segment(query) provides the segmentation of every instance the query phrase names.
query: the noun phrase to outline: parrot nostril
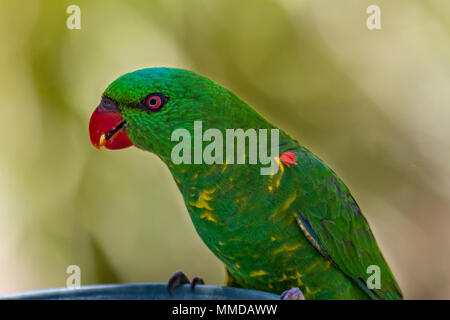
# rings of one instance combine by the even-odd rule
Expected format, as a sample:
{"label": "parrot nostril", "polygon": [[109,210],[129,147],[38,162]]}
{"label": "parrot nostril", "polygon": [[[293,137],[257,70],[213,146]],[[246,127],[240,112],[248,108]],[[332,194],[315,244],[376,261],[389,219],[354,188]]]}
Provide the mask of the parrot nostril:
{"label": "parrot nostril", "polygon": [[116,104],[112,99],[105,97],[103,97],[100,104],[101,108],[105,110],[106,111],[115,111],[119,112],[120,111]]}

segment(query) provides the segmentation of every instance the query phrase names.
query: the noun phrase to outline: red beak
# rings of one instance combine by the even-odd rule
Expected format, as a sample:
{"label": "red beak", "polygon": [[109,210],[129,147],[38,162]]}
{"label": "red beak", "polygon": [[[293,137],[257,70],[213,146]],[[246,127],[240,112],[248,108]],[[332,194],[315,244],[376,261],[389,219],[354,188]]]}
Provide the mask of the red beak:
{"label": "red beak", "polygon": [[94,146],[95,147],[100,150],[103,146],[108,149],[113,150],[125,148],[133,145],[127,134],[126,127],[126,123],[119,112],[115,110],[107,110],[100,105],[99,105],[92,114],[89,124],[89,132],[91,141]]}

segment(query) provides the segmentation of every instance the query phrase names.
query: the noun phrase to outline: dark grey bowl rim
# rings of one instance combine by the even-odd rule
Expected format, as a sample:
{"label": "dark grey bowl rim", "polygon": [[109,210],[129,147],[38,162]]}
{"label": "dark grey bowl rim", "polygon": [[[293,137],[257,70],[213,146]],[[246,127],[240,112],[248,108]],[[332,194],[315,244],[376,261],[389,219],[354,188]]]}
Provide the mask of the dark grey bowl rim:
{"label": "dark grey bowl rim", "polygon": [[87,285],[77,289],[71,288],[54,288],[17,293],[0,296],[0,299],[15,300],[280,300],[279,296],[274,294],[260,291],[220,286],[208,285],[198,285],[192,293],[189,284],[182,285],[175,288],[172,295],[169,295],[167,291],[167,284],[159,283],[154,284],[144,283],[137,283],[135,284],[117,284]]}

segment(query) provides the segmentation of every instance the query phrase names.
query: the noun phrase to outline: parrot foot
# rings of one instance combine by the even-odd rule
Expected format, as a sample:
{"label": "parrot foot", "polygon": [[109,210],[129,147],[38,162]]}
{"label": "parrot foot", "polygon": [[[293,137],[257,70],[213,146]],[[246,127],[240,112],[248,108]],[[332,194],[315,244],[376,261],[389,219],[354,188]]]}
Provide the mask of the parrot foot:
{"label": "parrot foot", "polygon": [[168,283],[167,287],[168,291],[169,294],[172,295],[173,289],[177,286],[190,283],[190,287],[191,291],[193,291],[196,285],[199,284],[205,284],[203,279],[199,277],[194,277],[191,282],[184,273],[180,271],[177,271],[170,277]]}
{"label": "parrot foot", "polygon": [[291,288],[291,289],[284,291],[281,295],[281,300],[305,300],[303,294],[299,288]]}
{"label": "parrot foot", "polygon": [[194,291],[195,286],[198,284],[205,284],[204,280],[200,277],[195,277],[191,280],[190,284],[190,287],[191,291]]}

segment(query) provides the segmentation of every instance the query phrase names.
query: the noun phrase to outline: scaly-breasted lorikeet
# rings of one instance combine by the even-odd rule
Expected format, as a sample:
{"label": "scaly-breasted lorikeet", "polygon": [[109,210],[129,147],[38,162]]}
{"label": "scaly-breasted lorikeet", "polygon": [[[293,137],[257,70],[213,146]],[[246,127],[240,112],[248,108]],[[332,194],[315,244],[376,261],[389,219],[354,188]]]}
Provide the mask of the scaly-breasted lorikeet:
{"label": "scaly-breasted lorikeet", "polygon": [[[169,68],[147,68],[123,75],[109,85],[103,94],[101,102],[92,115],[89,126],[91,142],[98,148],[119,149],[133,145],[141,149],[155,153],[168,166],[181,193],[196,230],[209,248],[226,266],[228,285],[277,293],[298,287],[307,299],[402,299],[402,293],[390,269],[380,251],[368,224],[356,202],[340,178],[322,161],[286,133],[279,129],[279,144],[278,171],[271,175],[261,175],[260,165],[248,164],[243,165],[223,163],[175,164],[171,158],[172,150],[176,144],[171,138],[174,131],[181,128],[187,129],[194,140],[194,121],[202,121],[203,130],[214,128],[225,134],[226,129],[233,128],[270,130],[276,128],[229,90],[202,76],[188,70]],[[380,283],[379,288],[367,284],[369,266],[379,267]],[[296,292],[287,291],[287,297],[299,293],[298,288]]]}

